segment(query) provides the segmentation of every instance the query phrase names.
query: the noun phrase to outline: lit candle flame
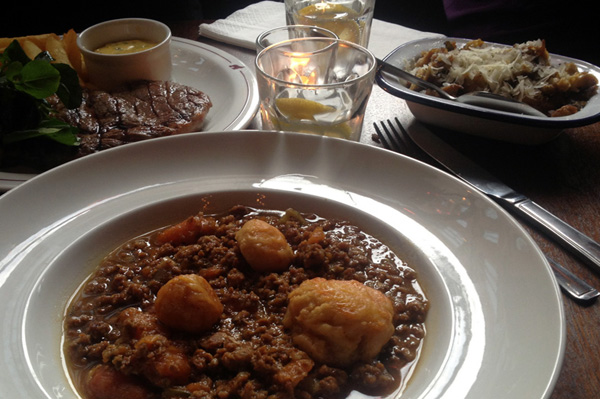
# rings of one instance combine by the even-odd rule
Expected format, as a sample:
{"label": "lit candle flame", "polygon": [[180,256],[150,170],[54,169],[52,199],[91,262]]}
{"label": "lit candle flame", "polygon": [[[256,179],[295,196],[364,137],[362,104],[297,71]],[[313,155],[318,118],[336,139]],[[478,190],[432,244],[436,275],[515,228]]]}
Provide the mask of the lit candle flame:
{"label": "lit candle flame", "polygon": [[295,75],[293,78],[298,77],[303,84],[315,84],[317,77],[313,70],[308,76],[304,76],[303,71],[310,61],[310,58],[302,55],[302,53],[294,53],[291,59],[290,68],[294,71]]}

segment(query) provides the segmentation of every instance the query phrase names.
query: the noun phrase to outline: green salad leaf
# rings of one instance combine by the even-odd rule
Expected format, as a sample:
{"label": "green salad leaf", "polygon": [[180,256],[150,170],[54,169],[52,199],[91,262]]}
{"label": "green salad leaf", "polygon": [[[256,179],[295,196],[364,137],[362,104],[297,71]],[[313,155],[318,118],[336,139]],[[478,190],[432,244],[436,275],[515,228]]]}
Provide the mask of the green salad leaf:
{"label": "green salad leaf", "polygon": [[0,145],[37,138],[49,139],[68,146],[75,146],[79,144],[79,140],[77,136],[78,129],[55,117],[55,112],[49,105],[46,98],[56,94],[65,106],[70,109],[78,107],[82,100],[82,91],[76,71],[68,65],[60,63],[55,63],[49,52],[42,52],[32,60],[25,53],[15,39],[0,56]]}

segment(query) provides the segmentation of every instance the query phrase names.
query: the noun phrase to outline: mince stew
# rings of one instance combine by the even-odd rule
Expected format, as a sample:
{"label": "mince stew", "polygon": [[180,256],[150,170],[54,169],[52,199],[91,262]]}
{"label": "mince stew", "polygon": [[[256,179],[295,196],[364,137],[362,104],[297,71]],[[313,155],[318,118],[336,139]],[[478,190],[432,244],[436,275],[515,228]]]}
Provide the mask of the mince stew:
{"label": "mince stew", "polygon": [[345,221],[327,219],[290,210],[284,212],[260,210],[236,205],[226,213],[209,215],[199,213],[177,224],[128,241],[105,258],[69,305],[64,322],[64,350],[70,375],[81,396],[86,399],[281,398],[345,398],[353,389],[368,395],[387,395],[399,388],[405,370],[415,364],[425,333],[424,323],[429,304],[416,279],[416,273],[378,240]]}

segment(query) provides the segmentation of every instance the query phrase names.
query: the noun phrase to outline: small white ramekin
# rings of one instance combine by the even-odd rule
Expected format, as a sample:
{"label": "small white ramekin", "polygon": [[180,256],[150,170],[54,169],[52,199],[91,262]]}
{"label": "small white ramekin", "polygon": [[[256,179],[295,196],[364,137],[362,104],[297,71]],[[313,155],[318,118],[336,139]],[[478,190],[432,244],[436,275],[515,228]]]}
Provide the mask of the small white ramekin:
{"label": "small white ramekin", "polygon": [[[84,30],[77,38],[77,44],[83,56],[87,72],[87,80],[92,87],[104,90],[115,90],[131,82],[139,80],[170,80],[172,68],[170,45],[172,35],[169,27],[158,21],[140,18],[124,18],[103,22],[92,26]],[[98,48],[109,43],[134,39],[149,41],[158,44],[152,48],[139,52],[127,54],[105,54],[94,52]]]}

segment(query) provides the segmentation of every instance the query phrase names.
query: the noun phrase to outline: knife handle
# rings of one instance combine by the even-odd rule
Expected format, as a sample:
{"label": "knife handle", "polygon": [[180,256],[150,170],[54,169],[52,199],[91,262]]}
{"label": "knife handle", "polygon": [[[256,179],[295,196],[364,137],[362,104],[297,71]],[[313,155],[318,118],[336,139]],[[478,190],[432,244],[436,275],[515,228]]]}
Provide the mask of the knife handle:
{"label": "knife handle", "polygon": [[542,226],[546,232],[559,239],[566,244],[569,249],[573,250],[576,254],[581,256],[597,269],[595,270],[600,273],[600,245],[589,237],[575,229],[534,202],[528,199],[513,206],[534,222]]}
{"label": "knife handle", "polygon": [[570,296],[580,301],[588,301],[595,300],[600,294],[597,290],[575,275],[553,259],[547,256],[546,257],[553,271],[559,286]]}

